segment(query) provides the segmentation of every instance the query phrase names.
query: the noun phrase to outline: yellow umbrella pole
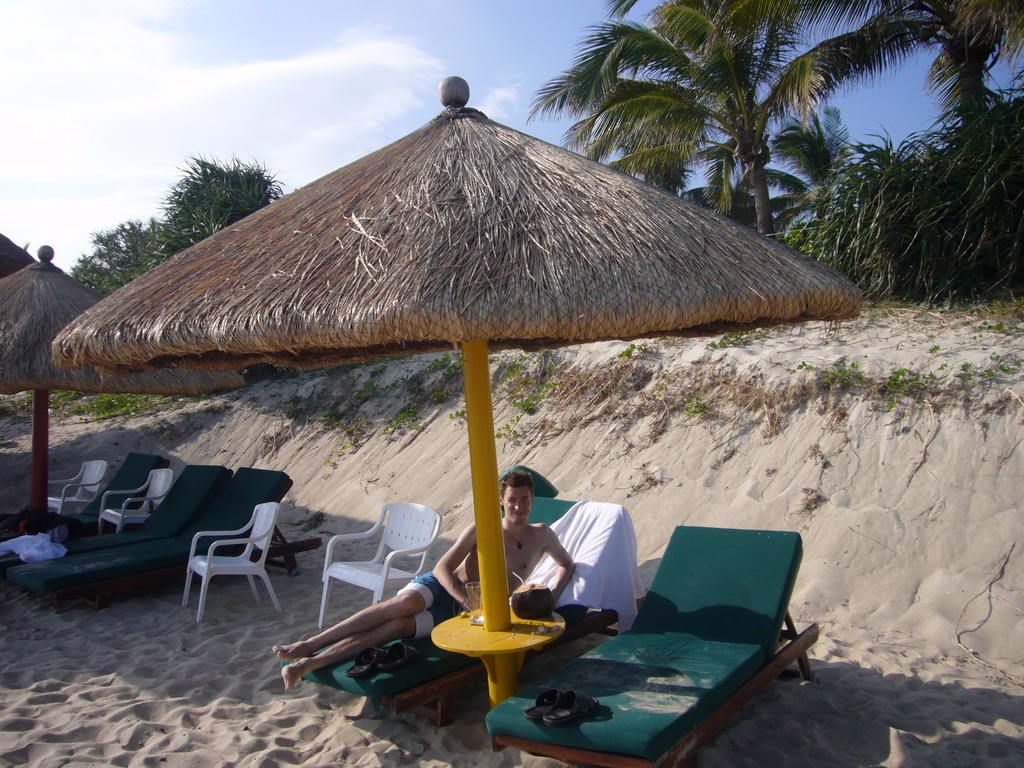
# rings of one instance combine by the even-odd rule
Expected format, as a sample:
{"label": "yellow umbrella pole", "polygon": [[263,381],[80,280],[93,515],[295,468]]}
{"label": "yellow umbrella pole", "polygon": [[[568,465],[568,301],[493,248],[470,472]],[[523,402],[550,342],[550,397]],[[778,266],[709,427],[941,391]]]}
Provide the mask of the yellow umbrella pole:
{"label": "yellow umbrella pole", "polygon": [[[497,469],[489,370],[487,340],[462,342],[464,382],[478,554],[482,587],[484,627],[488,631],[502,631],[512,626],[508,599],[508,588],[500,514]],[[489,677],[489,690],[492,707],[516,691],[516,664],[513,656],[498,656],[491,661],[496,665]]]}

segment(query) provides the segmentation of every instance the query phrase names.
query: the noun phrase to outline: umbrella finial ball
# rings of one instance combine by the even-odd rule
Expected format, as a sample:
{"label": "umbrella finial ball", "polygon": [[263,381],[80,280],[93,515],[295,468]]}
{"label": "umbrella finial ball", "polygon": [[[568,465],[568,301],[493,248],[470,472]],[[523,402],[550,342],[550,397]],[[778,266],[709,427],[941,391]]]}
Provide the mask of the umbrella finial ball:
{"label": "umbrella finial ball", "polygon": [[459,109],[463,107],[468,103],[470,94],[469,85],[467,81],[460,77],[456,76],[450,76],[442,80],[439,86],[438,92],[440,100],[443,106],[450,109]]}
{"label": "umbrella finial ball", "polygon": [[40,261],[48,263],[51,262],[54,257],[54,249],[48,245],[41,245],[37,251],[37,255]]}

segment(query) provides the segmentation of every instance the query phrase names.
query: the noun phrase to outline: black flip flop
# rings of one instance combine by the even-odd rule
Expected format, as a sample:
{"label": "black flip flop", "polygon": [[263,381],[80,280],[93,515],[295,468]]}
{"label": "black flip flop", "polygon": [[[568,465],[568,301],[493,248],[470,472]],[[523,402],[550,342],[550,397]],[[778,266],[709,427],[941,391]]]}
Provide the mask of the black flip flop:
{"label": "black flip flop", "polygon": [[544,725],[556,725],[570,722],[592,714],[599,708],[599,701],[583,692],[574,690],[567,690],[562,692],[557,701],[542,718]]}
{"label": "black flip flop", "polygon": [[353,665],[345,672],[346,676],[354,678],[359,678],[368,676],[377,671],[380,659],[385,653],[384,649],[375,647],[371,647],[363,650],[355,657]]}
{"label": "black flip flop", "polygon": [[381,650],[383,651],[378,658],[378,667],[380,671],[392,671],[408,664],[420,657],[420,652],[413,646],[401,642],[397,642]]}
{"label": "black flip flop", "polygon": [[554,707],[563,692],[558,689],[550,689],[544,691],[537,696],[534,706],[528,708],[524,711],[524,715],[527,719],[537,722],[542,721],[544,716]]}

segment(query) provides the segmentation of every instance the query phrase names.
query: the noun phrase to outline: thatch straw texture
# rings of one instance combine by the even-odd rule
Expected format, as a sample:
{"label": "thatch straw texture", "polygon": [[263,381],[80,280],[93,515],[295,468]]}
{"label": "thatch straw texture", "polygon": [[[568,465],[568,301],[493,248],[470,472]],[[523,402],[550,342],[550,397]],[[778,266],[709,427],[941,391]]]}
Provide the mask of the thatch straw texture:
{"label": "thatch straw texture", "polygon": [[347,360],[446,349],[464,340],[490,340],[492,348],[554,346],[583,341],[668,334],[699,334],[800,320],[850,317],[860,309],[860,291],[844,277],[790,249],[715,214],[575,154],[497,124],[473,109],[449,109],[421,129],[304,187],[161,264],[78,318],[56,339],[55,358],[61,364],[91,364],[116,372],[171,365],[200,369],[235,367],[262,361],[311,369]]}
{"label": "thatch straw texture", "polygon": [[53,365],[50,348],[56,333],[73,318],[100,300],[99,294],[68,276],[47,261],[34,262],[0,281],[0,394],[13,394],[21,391],[61,389],[90,392],[173,394],[193,394],[240,387],[245,383],[238,373],[202,373],[174,370],[119,377],[104,375],[89,367],[67,370]]}
{"label": "thatch straw texture", "polygon": [[0,278],[5,277],[31,264],[35,263],[35,261],[28,252],[0,233]]}

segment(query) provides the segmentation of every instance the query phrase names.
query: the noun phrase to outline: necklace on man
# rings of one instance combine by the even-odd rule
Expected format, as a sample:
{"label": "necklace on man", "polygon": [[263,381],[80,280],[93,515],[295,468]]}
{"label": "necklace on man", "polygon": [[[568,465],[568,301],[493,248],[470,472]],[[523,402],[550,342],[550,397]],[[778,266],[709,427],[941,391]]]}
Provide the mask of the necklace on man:
{"label": "necklace on man", "polygon": [[516,542],[516,546],[520,551],[523,547],[523,546],[522,542],[518,539],[517,539],[506,531],[505,530],[505,534],[511,538]]}

